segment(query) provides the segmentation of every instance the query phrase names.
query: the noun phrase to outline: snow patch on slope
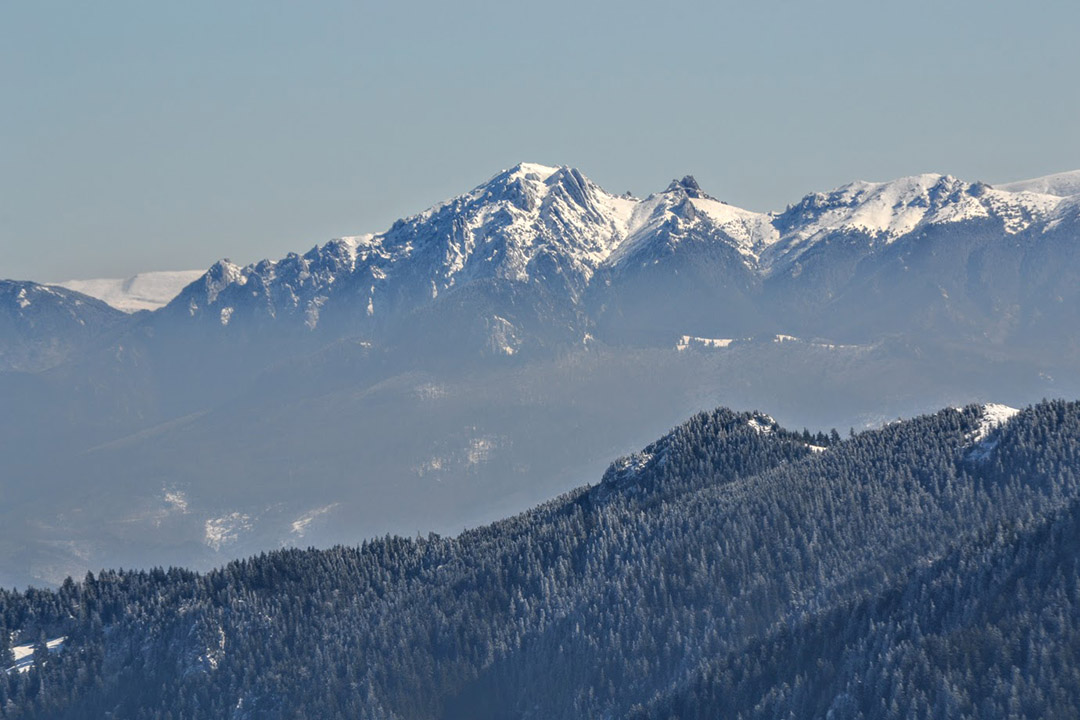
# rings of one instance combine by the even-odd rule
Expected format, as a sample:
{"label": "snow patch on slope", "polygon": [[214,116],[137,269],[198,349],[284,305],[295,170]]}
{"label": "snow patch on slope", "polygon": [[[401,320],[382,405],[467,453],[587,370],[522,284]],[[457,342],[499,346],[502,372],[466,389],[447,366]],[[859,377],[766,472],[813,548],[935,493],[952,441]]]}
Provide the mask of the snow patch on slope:
{"label": "snow patch on slope", "polygon": [[[35,644],[25,644],[12,647],[14,664],[5,669],[7,673],[15,672],[20,673],[25,673],[34,667],[34,652]],[[47,640],[46,645],[47,650],[51,653],[60,651],[66,639],[66,635],[61,637]]]}
{"label": "snow patch on slope", "polygon": [[236,542],[241,534],[252,529],[251,519],[249,515],[239,512],[232,512],[220,517],[207,519],[204,526],[204,541],[207,546],[216,551],[229,544]]}
{"label": "snow patch on slope", "polygon": [[336,503],[331,503],[331,504],[308,511],[291,523],[291,533],[300,538],[304,537],[309,527],[314,520],[330,512],[339,505]]}
{"label": "snow patch on slope", "polygon": [[770,434],[779,427],[777,422],[771,416],[760,414],[756,414],[748,420],[747,425],[753,430],[759,434]]}
{"label": "snow patch on slope", "polygon": [[771,215],[745,210],[714,199],[691,199],[693,206],[707,217],[730,238],[736,241],[736,247],[742,254],[757,258],[763,248],[773,244],[779,240],[779,233],[773,224]]}
{"label": "snow patch on slope", "polygon": [[987,403],[980,408],[981,414],[978,426],[964,438],[970,449],[967,458],[978,461],[987,459],[998,443],[998,440],[992,437],[993,431],[1008,423],[1015,415],[1019,413],[1019,409],[996,403]]}
{"label": "snow patch on slope", "polygon": [[186,495],[183,491],[172,489],[174,490],[165,490],[163,498],[167,509],[184,514],[188,513],[189,502]]}
{"label": "snow patch on slope", "polygon": [[981,410],[982,414],[979,425],[971,438],[971,442],[980,442],[986,439],[993,430],[1005,424],[1021,410],[997,403],[989,403],[982,406]]}
{"label": "snow patch on slope", "polygon": [[675,347],[676,351],[683,352],[690,348],[725,348],[730,346],[736,340],[732,338],[706,338],[687,335],[682,335]]}

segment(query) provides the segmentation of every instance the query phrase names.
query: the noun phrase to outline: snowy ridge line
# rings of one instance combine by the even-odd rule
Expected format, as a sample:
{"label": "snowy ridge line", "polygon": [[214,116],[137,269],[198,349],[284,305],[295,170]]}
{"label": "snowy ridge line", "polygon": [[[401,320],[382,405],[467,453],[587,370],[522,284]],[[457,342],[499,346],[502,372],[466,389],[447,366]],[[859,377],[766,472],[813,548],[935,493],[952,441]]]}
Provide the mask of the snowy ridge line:
{"label": "snowy ridge line", "polygon": [[1017,193],[1022,192],[1049,195],[1060,197],[1070,197],[1080,195],[1080,170],[1058,173],[1031,179],[995,185],[994,188],[1003,191]]}
{"label": "snowy ridge line", "polygon": [[470,191],[398,221],[382,233],[339,238],[305,252],[243,266],[220,260],[175,300],[193,316],[213,305],[232,306],[253,296],[275,317],[281,312],[297,314],[311,330],[318,326],[330,296],[345,292],[372,317],[383,317],[389,304],[433,301],[442,292],[474,281],[493,280],[525,284],[558,276],[575,302],[599,270],[652,264],[684,242],[723,244],[733,249],[752,272],[765,277],[793,267],[807,251],[836,233],[855,233],[871,246],[888,245],[929,226],[984,219],[998,222],[1007,235],[1049,227],[1080,204],[1080,199],[1052,193],[1070,188],[1074,173],[994,188],[984,183],[968,183],[948,175],[923,174],[885,182],[853,182],[826,193],[812,193],[782,212],[759,213],[730,205],[705,193],[691,176],[672,182],[665,190],[642,198],[608,193],[574,168],[522,163],[500,173]]}

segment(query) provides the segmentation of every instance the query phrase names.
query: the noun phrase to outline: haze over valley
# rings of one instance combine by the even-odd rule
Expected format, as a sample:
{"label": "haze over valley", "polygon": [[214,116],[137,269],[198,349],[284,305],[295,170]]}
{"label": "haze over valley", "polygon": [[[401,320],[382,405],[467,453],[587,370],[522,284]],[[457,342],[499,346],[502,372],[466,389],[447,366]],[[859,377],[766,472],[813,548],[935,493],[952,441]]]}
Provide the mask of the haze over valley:
{"label": "haze over valley", "polygon": [[859,430],[947,406],[996,401],[1019,408],[1043,398],[1080,396],[1080,259],[1075,251],[1080,222],[1076,172],[994,187],[933,173],[884,182],[856,182],[795,200],[782,212],[760,213],[729,206],[688,176],[642,198],[609,193],[576,169],[524,163],[377,234],[344,237],[299,253],[242,266],[223,260],[199,275],[151,273],[130,280],[69,282],[66,289],[23,280],[0,282],[0,384],[7,497],[0,532],[0,585],[55,584],[90,569],[175,564],[203,569],[268,548],[355,542],[387,533],[454,533],[522,510],[596,478],[613,458],[643,445],[696,412],[719,406],[765,409],[788,428]]}

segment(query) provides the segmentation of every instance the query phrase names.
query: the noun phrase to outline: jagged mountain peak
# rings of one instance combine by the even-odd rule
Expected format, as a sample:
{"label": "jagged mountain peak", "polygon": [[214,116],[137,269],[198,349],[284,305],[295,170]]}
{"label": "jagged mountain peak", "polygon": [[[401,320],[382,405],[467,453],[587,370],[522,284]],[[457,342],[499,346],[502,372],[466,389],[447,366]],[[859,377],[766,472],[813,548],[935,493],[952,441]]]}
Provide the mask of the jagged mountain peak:
{"label": "jagged mountain peak", "polygon": [[542,164],[522,161],[503,172],[512,175],[528,176],[533,175],[541,180],[545,180],[553,174],[557,172],[561,169],[565,169],[565,166],[551,166]]}
{"label": "jagged mountain peak", "polygon": [[626,238],[612,253],[606,264],[614,266],[637,261],[652,262],[656,255],[669,252],[688,238],[695,238],[703,242],[718,242],[735,248],[743,257],[747,265],[754,266],[763,249],[777,241],[779,237],[769,214],[750,211],[723,202],[703,192],[693,176],[687,175],[681,180],[674,180],[665,191],[651,195],[635,205]]}
{"label": "jagged mountain peak", "polygon": [[707,199],[716,200],[714,198],[703,191],[693,175],[687,175],[679,180],[673,180],[664,192],[684,193],[688,197],[698,199]]}
{"label": "jagged mountain peak", "polygon": [[473,277],[488,275],[526,282],[531,276],[530,266],[538,255],[553,254],[567,258],[574,272],[587,278],[624,235],[635,202],[611,195],[573,168],[522,163],[502,172],[470,192],[447,201],[417,215],[399,221],[388,231],[374,238],[388,248],[408,248],[411,254],[423,254],[442,267],[435,285],[447,288]]}
{"label": "jagged mountain peak", "polygon": [[[530,208],[546,194],[552,177],[563,172],[565,168],[522,162],[497,174],[470,192],[447,201],[452,204],[460,198],[469,196],[487,202],[496,202],[508,200],[525,209]],[[446,203],[438,204],[433,209],[441,209]]]}
{"label": "jagged mountain peak", "polygon": [[571,306],[582,298],[597,270],[651,266],[677,254],[678,262],[704,262],[766,277],[788,269],[796,272],[806,252],[840,233],[863,247],[866,254],[933,225],[973,221],[1017,233],[1061,217],[1075,200],[1026,191],[1012,192],[938,173],[925,173],[883,182],[856,181],[827,192],[813,192],[782,213],[758,213],[729,205],[705,193],[692,174],[672,182],[665,190],[641,199],[610,194],[574,167],[521,162],[498,173],[471,190],[393,224],[386,232],[338,239],[304,253],[242,267],[223,260],[177,299],[193,317],[212,305],[211,317],[225,325],[235,308],[240,318],[246,307],[275,319],[293,314],[313,329],[333,306],[347,315],[382,318],[399,311],[410,312],[473,283],[543,286],[545,294]]}
{"label": "jagged mountain peak", "polygon": [[468,192],[438,204],[414,217],[431,216],[449,208],[458,208],[471,202],[495,203],[508,202],[525,211],[535,211],[550,193],[567,193],[577,204],[588,205],[591,194],[599,192],[605,196],[609,195],[575,168],[567,166],[550,166],[534,163],[522,162],[498,173],[485,182]]}
{"label": "jagged mountain peak", "polygon": [[314,248],[304,255],[290,254],[278,261],[265,261],[242,268],[226,261],[217,264],[178,301],[194,317],[200,308],[222,304],[220,322],[226,325],[234,307],[254,307],[274,318],[292,314],[302,316],[309,328],[317,327],[323,306],[345,288],[350,302],[374,318],[393,305],[398,310],[418,307],[455,288],[479,279],[528,283],[538,279],[557,283],[572,299],[584,290],[593,272],[625,236],[636,200],[609,194],[574,168],[518,163],[475,188],[417,214],[397,221],[384,233],[343,238]]}

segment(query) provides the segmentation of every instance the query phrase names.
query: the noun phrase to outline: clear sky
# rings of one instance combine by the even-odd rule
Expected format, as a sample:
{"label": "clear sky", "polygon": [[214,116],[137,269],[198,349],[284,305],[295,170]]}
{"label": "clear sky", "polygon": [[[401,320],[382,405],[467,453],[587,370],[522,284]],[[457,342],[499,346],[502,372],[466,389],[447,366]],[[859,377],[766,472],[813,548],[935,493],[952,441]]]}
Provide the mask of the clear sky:
{"label": "clear sky", "polygon": [[146,2],[11,0],[0,7],[0,277],[42,280],[125,276],[141,270],[203,268],[222,256],[241,263],[303,250],[336,236],[383,230],[396,218],[468,189],[521,160],[577,167],[610,191],[644,195],[689,172],[713,195],[752,210],[780,209],[811,191],[829,189],[854,179],[880,180],[932,170],[993,183],[1080,168],[1080,2],[1006,2],[986,0],[660,2],[583,0],[382,2]]}

